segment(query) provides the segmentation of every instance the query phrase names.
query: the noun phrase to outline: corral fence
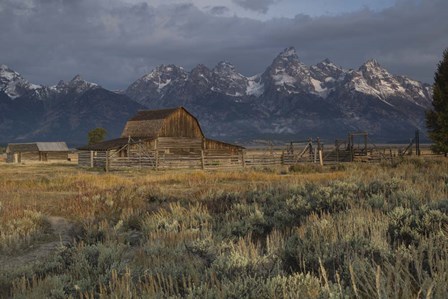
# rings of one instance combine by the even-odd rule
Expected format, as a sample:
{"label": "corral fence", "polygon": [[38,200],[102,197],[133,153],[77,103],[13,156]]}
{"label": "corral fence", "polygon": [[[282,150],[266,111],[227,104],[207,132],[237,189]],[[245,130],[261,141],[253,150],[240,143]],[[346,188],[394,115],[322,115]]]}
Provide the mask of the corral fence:
{"label": "corral fence", "polygon": [[[388,162],[393,163],[402,160],[404,156],[415,155],[433,155],[429,149],[429,145],[421,146],[418,139],[418,134],[409,144],[387,145],[375,145],[369,141],[365,132],[349,133],[347,140],[335,140],[335,144],[325,145],[318,138],[299,141],[293,141],[283,146],[266,145],[261,147],[254,147],[232,153],[225,152],[213,149],[182,153],[174,153],[175,151],[142,150],[131,152],[126,156],[121,156],[111,151],[78,151],[79,166],[102,168],[106,170],[125,168],[146,168],[159,170],[166,169],[240,169],[250,167],[265,167],[285,165],[294,165],[304,163],[311,163],[323,165],[335,164],[347,162],[365,162],[369,163]],[[356,143],[356,138],[360,139]]]}

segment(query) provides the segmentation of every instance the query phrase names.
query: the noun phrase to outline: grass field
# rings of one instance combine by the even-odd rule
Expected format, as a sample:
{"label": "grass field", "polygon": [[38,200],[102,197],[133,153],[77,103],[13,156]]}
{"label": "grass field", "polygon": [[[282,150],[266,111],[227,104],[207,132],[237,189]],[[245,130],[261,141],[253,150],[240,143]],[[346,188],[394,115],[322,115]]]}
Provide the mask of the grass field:
{"label": "grass field", "polygon": [[355,163],[321,168],[313,165],[232,171],[119,171],[107,173],[81,169],[69,164],[0,165],[0,297],[31,298],[168,298],[445,298],[448,291],[448,160],[441,158],[406,158],[402,163],[393,165]]}

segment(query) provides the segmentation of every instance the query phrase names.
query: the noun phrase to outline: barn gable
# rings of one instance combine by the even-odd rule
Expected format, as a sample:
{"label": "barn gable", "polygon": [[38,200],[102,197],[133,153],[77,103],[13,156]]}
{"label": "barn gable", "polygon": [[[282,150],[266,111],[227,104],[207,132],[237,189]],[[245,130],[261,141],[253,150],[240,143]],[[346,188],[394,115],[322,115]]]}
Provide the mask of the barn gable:
{"label": "barn gable", "polygon": [[133,138],[145,138],[172,137],[204,138],[204,135],[197,119],[183,107],[178,107],[180,108],[156,110],[148,110],[140,111],[126,123],[125,127],[121,135],[122,138],[132,137]]}

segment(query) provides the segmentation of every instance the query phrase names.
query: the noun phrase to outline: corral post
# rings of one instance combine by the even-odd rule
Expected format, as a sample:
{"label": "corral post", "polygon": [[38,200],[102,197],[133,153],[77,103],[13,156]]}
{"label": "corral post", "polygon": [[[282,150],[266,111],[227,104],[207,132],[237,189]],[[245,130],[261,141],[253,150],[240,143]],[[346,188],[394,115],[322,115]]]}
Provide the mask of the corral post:
{"label": "corral post", "polygon": [[309,137],[308,141],[309,153],[309,157],[312,162],[313,156],[313,148],[312,141]]}
{"label": "corral post", "polygon": [[367,151],[368,147],[368,142],[367,138],[368,138],[367,132],[365,132],[364,135],[364,151],[366,156],[368,155]]}
{"label": "corral post", "polygon": [[140,143],[136,144],[138,145],[138,166],[140,170],[141,167],[141,156],[142,154],[141,145]]}
{"label": "corral post", "polygon": [[242,161],[242,165],[244,169],[246,167],[245,160],[245,150],[243,150],[241,151]]}
{"label": "corral post", "polygon": [[323,166],[323,156],[322,149],[320,149],[319,152],[319,157],[320,165]]}
{"label": "corral post", "polygon": [[419,131],[418,128],[415,132],[415,145],[416,155],[419,156],[420,156],[421,152],[420,154],[420,146],[419,135]]}
{"label": "corral post", "polygon": [[159,159],[158,144],[158,139],[156,139],[155,142],[155,170],[158,170],[159,166]]}
{"label": "corral post", "polygon": [[339,140],[337,140],[335,141],[336,151],[336,162],[339,163]]}
{"label": "corral post", "polygon": [[355,161],[354,160],[354,139],[353,134],[349,134],[349,142],[350,158],[351,162]]}
{"label": "corral post", "polygon": [[109,152],[110,151],[106,150],[106,155],[105,159],[106,157],[105,164],[105,171],[108,172],[109,172]]}
{"label": "corral post", "polygon": [[204,150],[201,150],[201,167],[204,171],[205,167],[205,163]]}
{"label": "corral post", "polygon": [[90,153],[90,167],[93,168],[94,166],[94,151],[91,150]]}

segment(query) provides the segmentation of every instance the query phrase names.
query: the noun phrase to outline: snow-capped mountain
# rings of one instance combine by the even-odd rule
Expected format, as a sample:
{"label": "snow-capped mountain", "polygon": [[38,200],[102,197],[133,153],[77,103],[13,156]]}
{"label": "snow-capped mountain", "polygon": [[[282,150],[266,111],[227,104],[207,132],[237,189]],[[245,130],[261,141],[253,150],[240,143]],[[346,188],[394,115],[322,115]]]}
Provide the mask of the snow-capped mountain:
{"label": "snow-capped mountain", "polygon": [[424,113],[431,105],[432,89],[430,85],[402,76],[391,74],[375,60],[368,60],[356,70],[346,69],[327,59],[310,67],[301,62],[295,48],[287,48],[276,57],[264,72],[250,76],[242,75],[231,62],[221,61],[211,69],[201,64],[189,71],[175,65],[161,65],[132,83],[125,91],[118,93],[108,91],[96,84],[85,81],[79,75],[66,83],[62,81],[57,85],[49,87],[32,84],[6,66],[0,67],[0,133],[7,137],[3,142],[15,139],[23,140],[33,137],[65,136],[76,142],[84,136],[89,128],[101,125],[113,133],[110,137],[117,136],[123,122],[138,109],[146,108],[155,109],[183,105],[198,117],[207,136],[230,140],[239,139],[243,141],[255,138],[285,139],[317,136],[329,139],[344,137],[348,131],[367,131],[378,140],[407,140],[416,128],[425,131]]}
{"label": "snow-capped mountain", "polygon": [[34,92],[34,91],[42,88],[42,86],[30,83],[26,80],[18,73],[12,70],[6,65],[0,65],[0,91],[2,91],[12,99]]}
{"label": "snow-capped mountain", "polygon": [[[322,136],[333,136],[343,131],[366,130],[378,136],[399,136],[416,128],[424,130],[424,110],[430,107],[432,91],[430,86],[403,76],[397,76],[390,73],[374,60],[369,60],[357,70],[343,68],[328,59],[310,67],[301,62],[295,48],[285,48],[262,73],[249,77],[242,75],[230,62],[221,62],[211,70],[201,64],[189,72],[182,69],[181,80],[171,79],[167,85],[163,80],[163,89],[157,88],[162,77],[172,78],[169,72],[162,66],[133,83],[125,92],[128,96],[149,108],[167,107],[179,105],[185,105],[207,123],[206,131],[224,138],[228,136],[240,136],[246,134],[318,134]],[[177,68],[170,65],[170,69]]]}
{"label": "snow-capped mountain", "polygon": [[2,65],[0,75],[0,143],[19,141],[45,141],[64,140],[68,142],[82,144],[86,142],[87,132],[96,127],[106,127],[111,137],[119,135],[126,120],[134,114],[136,110],[145,108],[126,96],[103,89],[97,84],[85,81],[78,75],[68,82],[61,81],[56,85],[48,87],[29,83],[18,73]]}
{"label": "snow-capped mountain", "polygon": [[67,83],[62,80],[56,85],[50,87],[49,89],[54,92],[63,94],[74,93],[80,94],[92,89],[99,88],[101,88],[98,84],[86,81],[78,74],[73,79],[68,82]]}

